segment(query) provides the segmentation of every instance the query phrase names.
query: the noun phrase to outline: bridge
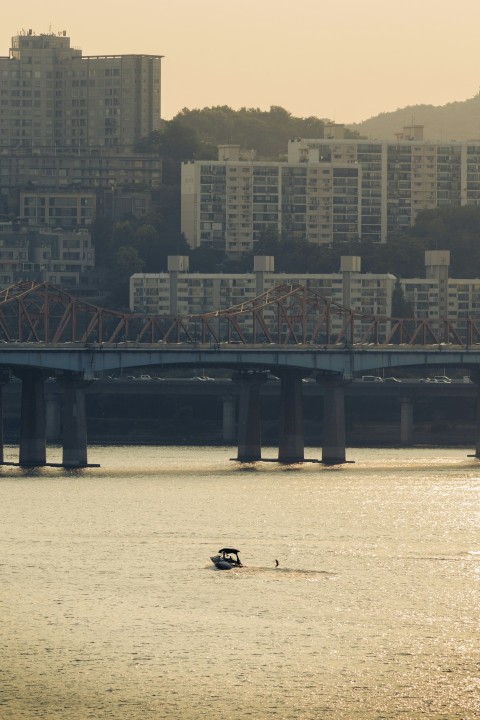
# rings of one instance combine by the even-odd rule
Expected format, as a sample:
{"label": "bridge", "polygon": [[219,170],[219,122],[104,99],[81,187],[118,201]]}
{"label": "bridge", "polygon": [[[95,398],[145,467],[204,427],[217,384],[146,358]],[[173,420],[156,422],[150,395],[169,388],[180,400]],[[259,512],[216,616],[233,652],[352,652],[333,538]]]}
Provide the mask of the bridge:
{"label": "bridge", "polygon": [[[20,283],[0,292],[0,387],[13,374],[22,380],[19,465],[30,466],[46,465],[45,398],[44,380],[54,374],[63,391],[63,466],[72,467],[88,466],[84,390],[97,375],[119,370],[154,367],[166,371],[186,367],[232,370],[242,387],[239,400],[238,459],[244,463],[261,460],[260,388],[270,372],[281,379],[281,427],[278,460],[284,464],[304,461],[301,399],[303,378],[312,377],[323,386],[324,434],[322,448],[322,463],[345,463],[344,389],[356,376],[381,370],[420,367],[432,370],[452,367],[470,369],[472,380],[477,381],[480,358],[480,318],[465,318],[457,327],[451,320],[368,316],[339,305],[303,287],[279,286],[244,304],[200,315],[169,317],[119,312],[87,303],[48,283]],[[407,397],[402,407],[402,423],[411,426],[411,406]],[[480,432],[475,454],[480,458]]]}

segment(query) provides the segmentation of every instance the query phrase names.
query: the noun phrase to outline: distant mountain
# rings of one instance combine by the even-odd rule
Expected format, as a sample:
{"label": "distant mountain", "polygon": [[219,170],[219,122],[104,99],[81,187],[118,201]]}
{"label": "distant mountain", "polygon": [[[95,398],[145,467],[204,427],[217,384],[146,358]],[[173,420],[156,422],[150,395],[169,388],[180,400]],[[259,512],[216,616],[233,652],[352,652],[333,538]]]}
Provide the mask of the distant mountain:
{"label": "distant mountain", "polygon": [[405,126],[418,125],[424,125],[424,139],[433,141],[470,140],[480,140],[480,93],[472,98],[462,101],[449,103],[443,106],[423,105],[409,106],[392,112],[384,113],[360,123],[348,125],[349,129],[357,132],[363,137],[385,140],[395,140],[395,133],[401,133]]}

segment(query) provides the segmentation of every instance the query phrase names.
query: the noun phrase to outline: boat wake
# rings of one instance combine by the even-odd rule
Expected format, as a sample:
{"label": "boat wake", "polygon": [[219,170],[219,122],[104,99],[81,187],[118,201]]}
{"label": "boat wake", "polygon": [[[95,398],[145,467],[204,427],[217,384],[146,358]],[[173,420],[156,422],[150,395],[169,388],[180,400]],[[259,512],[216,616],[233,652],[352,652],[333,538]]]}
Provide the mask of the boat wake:
{"label": "boat wake", "polygon": [[335,576],[337,573],[324,570],[304,569],[281,567],[272,567],[256,566],[250,567],[251,566],[244,568],[244,570],[254,572],[267,572],[281,576]]}
{"label": "boat wake", "polygon": [[[323,577],[326,579],[337,576],[337,573],[324,570],[302,569],[283,567],[251,566],[244,566],[237,568],[232,568],[227,574],[230,576],[243,576],[250,577],[253,575],[267,574],[285,579],[318,578]],[[217,570],[217,567],[207,566],[207,569]]]}

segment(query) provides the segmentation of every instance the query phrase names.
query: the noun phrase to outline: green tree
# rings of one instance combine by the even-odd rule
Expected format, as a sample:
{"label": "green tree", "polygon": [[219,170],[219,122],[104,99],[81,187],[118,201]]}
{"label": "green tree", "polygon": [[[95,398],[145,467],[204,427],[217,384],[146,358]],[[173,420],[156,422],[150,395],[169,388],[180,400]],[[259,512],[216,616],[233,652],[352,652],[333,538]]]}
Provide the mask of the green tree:
{"label": "green tree", "polygon": [[95,263],[100,267],[108,265],[111,260],[113,251],[112,222],[111,220],[101,216],[97,216],[90,228],[92,237],[92,242],[95,249]]}
{"label": "green tree", "polygon": [[256,108],[242,108],[236,111],[226,105],[200,109],[183,109],[174,119],[196,131],[199,138],[206,146],[216,146],[220,144],[238,144],[247,149],[253,149],[259,159],[279,159],[285,157],[288,140],[293,137],[323,137],[325,121],[317,118],[295,118],[286,110],[278,106],[272,106],[267,112]]}
{"label": "green tree", "polygon": [[131,275],[144,269],[144,262],[140,257],[136,248],[131,246],[123,246],[118,248],[113,257],[113,265],[109,273],[108,281],[108,285],[110,293],[110,302],[113,307],[129,310],[129,279]]}
{"label": "green tree", "polygon": [[414,318],[414,312],[411,303],[406,300],[399,278],[398,277],[392,295],[392,316],[396,318]]}
{"label": "green tree", "polygon": [[143,224],[139,226],[134,235],[134,246],[137,250],[139,255],[145,267],[149,268],[149,272],[155,272],[161,263],[160,258],[161,250],[158,233],[154,226],[150,224]]}
{"label": "green tree", "polygon": [[123,221],[123,222],[114,223],[112,231],[112,248],[114,252],[122,247],[133,246],[134,244],[135,224],[130,221]]}

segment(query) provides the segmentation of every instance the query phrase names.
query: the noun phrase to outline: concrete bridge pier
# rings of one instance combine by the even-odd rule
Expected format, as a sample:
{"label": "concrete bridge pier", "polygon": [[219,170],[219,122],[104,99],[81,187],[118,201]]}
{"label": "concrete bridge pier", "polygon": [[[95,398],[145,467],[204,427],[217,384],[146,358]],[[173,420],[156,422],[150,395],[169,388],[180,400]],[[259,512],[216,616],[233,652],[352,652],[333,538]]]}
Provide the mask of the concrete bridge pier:
{"label": "concrete bridge pier", "polygon": [[237,459],[241,462],[253,462],[261,460],[261,407],[260,390],[261,386],[265,381],[265,377],[264,373],[258,372],[240,372],[234,378],[240,385],[239,413],[238,434],[238,454]]}
{"label": "concrete bridge pier", "polygon": [[4,462],[4,444],[3,421],[3,388],[9,381],[10,377],[9,373],[5,372],[0,372],[0,464]]}
{"label": "concrete bridge pier", "polygon": [[400,440],[400,444],[407,447],[413,445],[413,399],[404,395],[401,399],[401,415]]}
{"label": "concrete bridge pier", "polygon": [[62,464],[66,467],[84,467],[88,466],[87,455],[87,442],[85,396],[85,388],[88,383],[84,382],[81,376],[76,374],[65,374],[60,381],[63,388],[63,436],[62,443],[63,447]]}
{"label": "concrete bridge pier", "polygon": [[297,371],[281,371],[279,375],[281,382],[281,420],[278,459],[280,463],[289,464],[304,462],[304,442],[302,400],[302,374]]}
{"label": "concrete bridge pier", "polygon": [[346,463],[345,414],[345,387],[350,383],[337,375],[324,375],[316,380],[324,386],[323,432],[322,455],[322,463],[330,465]]}
{"label": "concrete bridge pier", "polygon": [[231,395],[222,397],[223,408],[222,423],[223,421],[222,432],[222,439],[226,442],[234,442],[236,438],[235,429],[235,398]]}
{"label": "concrete bridge pier", "polygon": [[23,369],[15,373],[22,381],[20,432],[19,462],[20,466],[44,466],[46,462],[46,418],[44,382],[47,374],[43,371],[36,369]]}
{"label": "concrete bridge pier", "polygon": [[58,393],[46,391],[46,438],[48,442],[61,442],[62,427],[61,418],[62,413],[61,402],[61,398]]}
{"label": "concrete bridge pier", "polygon": [[480,459],[480,377],[479,380],[479,384],[477,384],[476,412],[476,433],[475,454],[476,458]]}
{"label": "concrete bridge pier", "polygon": [[471,371],[470,377],[471,381],[476,384],[476,429],[475,457],[480,459],[480,371]]}

